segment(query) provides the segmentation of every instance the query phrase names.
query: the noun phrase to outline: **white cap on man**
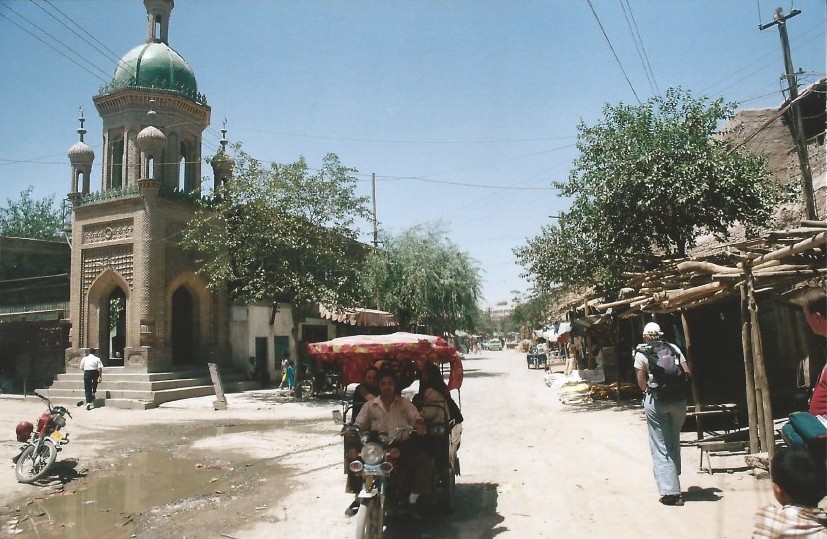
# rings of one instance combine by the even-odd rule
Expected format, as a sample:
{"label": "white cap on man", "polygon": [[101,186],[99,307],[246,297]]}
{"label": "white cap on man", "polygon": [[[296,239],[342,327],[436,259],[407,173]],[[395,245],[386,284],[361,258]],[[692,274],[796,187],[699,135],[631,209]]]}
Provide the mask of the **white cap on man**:
{"label": "white cap on man", "polygon": [[644,326],[643,333],[644,336],[658,336],[662,335],[662,331],[658,323],[653,322],[649,322]]}

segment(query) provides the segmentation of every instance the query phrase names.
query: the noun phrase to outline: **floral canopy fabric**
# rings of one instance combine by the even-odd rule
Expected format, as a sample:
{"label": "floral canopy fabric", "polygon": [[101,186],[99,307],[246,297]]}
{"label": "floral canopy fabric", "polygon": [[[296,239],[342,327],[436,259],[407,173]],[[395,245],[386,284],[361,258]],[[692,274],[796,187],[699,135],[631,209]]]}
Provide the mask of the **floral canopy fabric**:
{"label": "floral canopy fabric", "polygon": [[387,362],[396,369],[402,380],[409,379],[412,369],[420,370],[426,363],[449,364],[450,370],[447,386],[449,390],[457,389],[461,386],[463,378],[462,358],[455,348],[440,337],[435,336],[402,332],[387,335],[360,335],[337,338],[329,341],[307,344],[308,356],[322,362],[335,362],[341,366],[342,381],[344,385],[360,382],[364,371],[368,366]]}

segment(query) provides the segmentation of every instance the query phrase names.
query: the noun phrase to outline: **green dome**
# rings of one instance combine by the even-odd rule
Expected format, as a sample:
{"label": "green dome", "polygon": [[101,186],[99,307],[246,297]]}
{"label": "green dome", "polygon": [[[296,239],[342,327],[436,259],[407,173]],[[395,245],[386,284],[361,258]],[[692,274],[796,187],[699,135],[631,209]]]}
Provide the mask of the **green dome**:
{"label": "green dome", "polygon": [[197,93],[197,84],[193,70],[185,60],[175,51],[166,44],[161,42],[151,42],[142,44],[134,48],[124,55],[115,71],[111,84],[105,89],[112,91],[127,87],[139,87],[169,90],[179,93],[199,102],[204,102],[204,96]]}

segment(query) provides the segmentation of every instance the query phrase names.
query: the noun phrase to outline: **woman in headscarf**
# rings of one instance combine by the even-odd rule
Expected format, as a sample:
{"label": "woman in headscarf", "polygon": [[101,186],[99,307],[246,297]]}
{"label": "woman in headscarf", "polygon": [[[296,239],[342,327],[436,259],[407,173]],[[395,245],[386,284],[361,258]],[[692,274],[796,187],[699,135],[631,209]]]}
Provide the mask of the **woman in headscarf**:
{"label": "woman in headscarf", "polygon": [[432,363],[426,363],[420,372],[419,379],[419,390],[414,400],[417,405],[422,406],[421,414],[428,424],[444,424],[447,419],[448,409],[446,405],[446,397],[448,390],[438,366]]}

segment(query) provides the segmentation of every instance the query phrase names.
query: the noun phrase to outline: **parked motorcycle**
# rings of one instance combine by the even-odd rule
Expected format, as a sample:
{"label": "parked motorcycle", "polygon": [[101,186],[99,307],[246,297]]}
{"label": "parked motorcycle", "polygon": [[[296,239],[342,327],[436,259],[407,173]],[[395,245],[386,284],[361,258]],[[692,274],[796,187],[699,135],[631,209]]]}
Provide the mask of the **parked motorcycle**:
{"label": "parked motorcycle", "polygon": [[33,424],[27,421],[20,422],[16,428],[17,441],[23,443],[19,452],[12,460],[15,465],[15,473],[19,483],[33,483],[46,475],[56,459],[57,453],[69,442],[68,433],[62,430],[66,423],[66,416],[72,417],[69,411],[63,406],[53,406],[49,399],[37,393],[33,393],[46,403],[48,409],[38,418],[36,429]]}

